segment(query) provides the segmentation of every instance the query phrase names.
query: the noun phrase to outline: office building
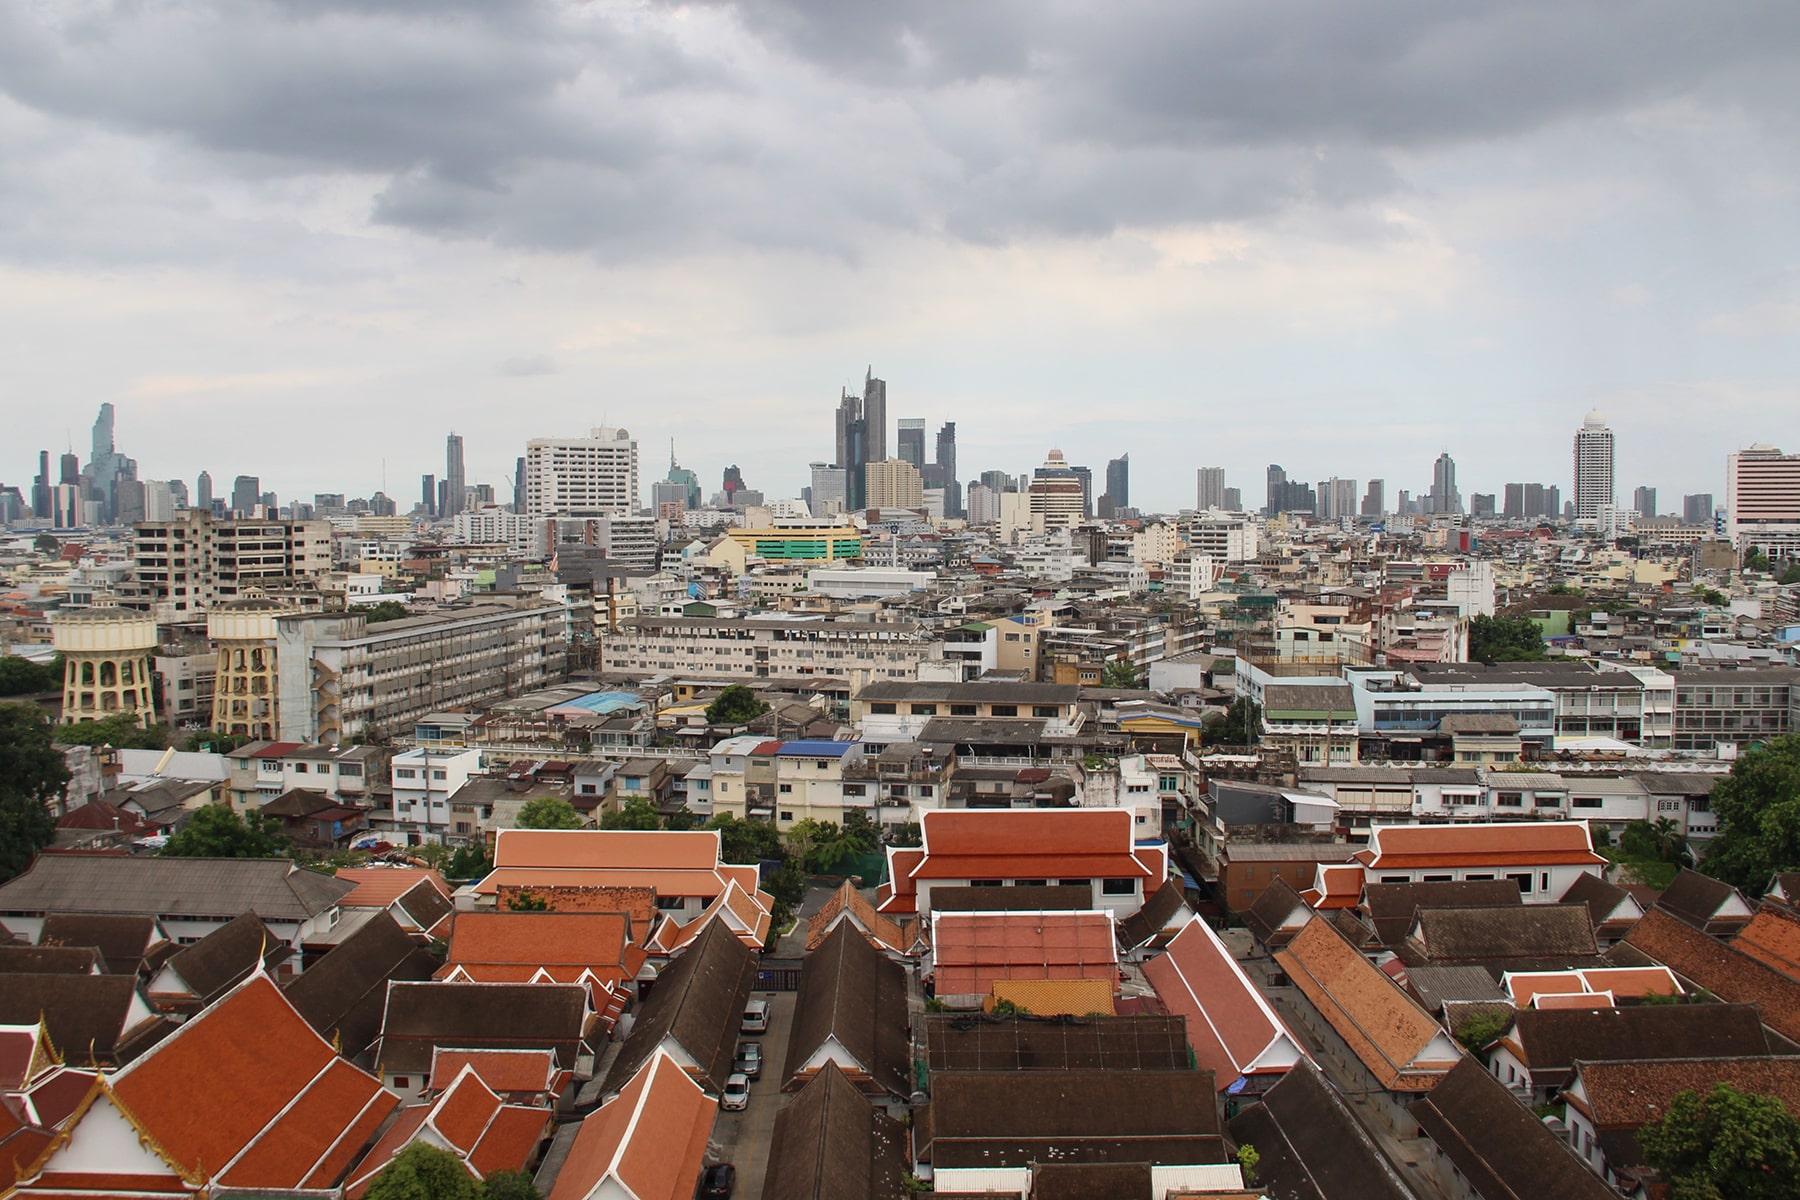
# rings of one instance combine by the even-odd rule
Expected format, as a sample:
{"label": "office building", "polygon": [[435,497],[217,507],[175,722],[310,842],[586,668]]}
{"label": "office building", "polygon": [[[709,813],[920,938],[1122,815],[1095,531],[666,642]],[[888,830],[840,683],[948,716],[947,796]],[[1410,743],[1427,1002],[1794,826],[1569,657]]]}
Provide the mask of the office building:
{"label": "office building", "polygon": [[1129,455],[1125,454],[1108,462],[1106,469],[1106,477],[1105,496],[1110,497],[1112,507],[1115,512],[1130,507]]}
{"label": "office building", "polygon": [[210,472],[202,470],[197,477],[194,501],[194,507],[211,511],[214,499],[213,482]]}
{"label": "office building", "polygon": [[1083,475],[1067,463],[1061,449],[1052,449],[1043,464],[1034,473],[1028,489],[1029,511],[1034,518],[1041,517],[1044,528],[1069,527],[1079,526],[1087,515]]}
{"label": "office building", "polygon": [[1614,477],[1614,436],[1598,409],[1589,412],[1574,440],[1574,469],[1573,473],[1575,518],[1579,521],[1592,521],[1599,518],[1601,507],[1616,504]]}
{"label": "office building", "polygon": [[444,494],[447,502],[441,508],[439,515],[448,517],[465,510],[467,503],[463,437],[451,432],[446,439],[446,467],[444,479]]}
{"label": "office building", "polygon": [[1361,508],[1361,516],[1374,518],[1381,517],[1385,512],[1385,485],[1383,479],[1371,479],[1365,492]]}
{"label": "office building", "polygon": [[1007,472],[990,470],[982,473],[979,478],[980,483],[988,487],[996,493],[1016,492],[1021,490],[1020,481]]}
{"label": "office building", "polygon": [[866,375],[862,406],[862,415],[865,422],[867,438],[867,456],[865,461],[883,461],[888,458],[886,389],[886,381],[873,377],[871,365]]}
{"label": "office building", "polygon": [[253,476],[239,475],[234,481],[230,508],[241,517],[250,517],[262,499],[260,480]]}
{"label": "office building", "polygon": [[1684,495],[1683,508],[1683,522],[1689,525],[1709,525],[1713,523],[1715,507],[1713,493],[1699,493]]}
{"label": "office building", "polygon": [[1426,511],[1431,514],[1456,514],[1462,511],[1461,497],[1457,487],[1455,462],[1448,452],[1443,452],[1434,462],[1432,487],[1427,497]]}
{"label": "office building", "polygon": [[866,506],[870,509],[898,508],[917,509],[924,506],[922,472],[913,464],[898,458],[868,464],[866,468]]}
{"label": "office building", "polygon": [[925,453],[925,438],[926,422],[922,419],[900,419],[897,423],[897,459],[911,465],[922,472],[926,464]]}
{"label": "office building", "polygon": [[420,510],[425,517],[432,518],[437,515],[437,484],[434,474],[423,474],[421,478],[421,491]]}
{"label": "office building", "polygon": [[1757,548],[1776,557],[1790,557],[1800,553],[1800,455],[1787,455],[1772,445],[1758,444],[1727,457],[1727,514],[1726,533],[1740,550]]}
{"label": "office building", "polygon": [[101,405],[92,429],[91,455],[84,482],[86,498],[99,502],[101,522],[111,522],[116,518],[115,490],[119,479],[136,479],[136,461],[116,452],[114,436],[115,408],[110,402]]}
{"label": "office building", "polygon": [[513,512],[517,514],[525,514],[527,510],[525,491],[525,459],[521,456],[516,459],[513,480],[513,487],[511,504]]}
{"label": "office building", "polygon": [[1653,487],[1640,486],[1634,490],[1632,507],[1635,512],[1646,517],[1653,517],[1657,515],[1657,489]]}
{"label": "office building", "polygon": [[1496,516],[1496,498],[1494,494],[1475,493],[1471,495],[1469,509],[1471,517],[1490,518]]}
{"label": "office building", "polygon": [[811,483],[806,496],[811,514],[816,517],[826,517],[845,510],[847,497],[846,473],[843,469],[820,462],[809,463]]}
{"label": "office building", "polygon": [[1358,512],[1356,480],[1333,477],[1320,483],[1317,494],[1318,516],[1332,520],[1356,516]]}
{"label": "office building", "polygon": [[1241,488],[1227,486],[1223,491],[1224,501],[1223,510],[1233,512],[1244,512],[1244,508]]}
{"label": "office building", "polygon": [[967,493],[966,519],[972,525],[985,525],[999,521],[999,496],[1002,494],[985,484],[977,482],[969,486]]}
{"label": "office building", "polygon": [[528,440],[525,469],[527,514],[534,518],[554,516],[593,517],[636,514],[639,502],[638,445],[624,428],[598,427],[585,438],[541,438]]}
{"label": "office building", "polygon": [[65,485],[80,486],[80,464],[79,457],[71,452],[66,452],[60,456],[60,476],[58,482]]}
{"label": "office building", "polygon": [[49,475],[49,452],[41,449],[39,459],[39,470],[33,481],[32,502],[33,515],[41,519],[50,518],[52,502],[51,493],[52,486]]}
{"label": "office building", "polygon": [[1195,556],[1203,556],[1217,563],[1238,563],[1254,561],[1259,555],[1259,538],[1257,526],[1246,517],[1233,511],[1225,513],[1203,512],[1192,521],[1186,530],[1189,552]]}

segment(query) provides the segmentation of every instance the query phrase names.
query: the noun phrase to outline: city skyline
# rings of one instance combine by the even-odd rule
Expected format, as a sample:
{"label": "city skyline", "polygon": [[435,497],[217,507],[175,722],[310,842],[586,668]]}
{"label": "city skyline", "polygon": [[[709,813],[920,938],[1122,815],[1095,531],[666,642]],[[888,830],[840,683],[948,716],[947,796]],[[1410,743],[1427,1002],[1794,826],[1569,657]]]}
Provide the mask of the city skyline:
{"label": "city skyline", "polygon": [[[161,477],[254,473],[279,494],[380,488],[404,496],[441,468],[444,431],[466,437],[468,476],[502,485],[527,435],[623,424],[651,445],[674,434],[708,485],[731,462],[772,496],[805,486],[817,408],[875,360],[894,387],[888,413],[959,422],[961,474],[1029,470],[1048,450],[1132,456],[1137,506],[1172,510],[1190,494],[1196,466],[1222,464],[1247,492],[1270,460],[1305,478],[1376,477],[1420,495],[1439,450],[1454,454],[1469,495],[1518,479],[1564,482],[1569,427],[1597,406],[1619,432],[1619,486],[1722,494],[1725,456],[1754,442],[1800,445],[1800,272],[1791,112],[1798,16],[1787,5],[1749,5],[1731,22],[1691,5],[1634,9],[1630,55],[1619,55],[1618,14],[1586,3],[1490,10],[1199,7],[1195,9],[891,12],[867,21],[805,6],[469,6],[430,16],[391,7],[232,6],[190,1],[59,19],[54,8],[10,6],[1,17],[11,187],[0,245],[15,352],[0,367],[11,482],[29,481],[31,451],[64,448],[102,400],[120,406],[123,445]],[[242,462],[231,415],[281,423],[279,447]]]}

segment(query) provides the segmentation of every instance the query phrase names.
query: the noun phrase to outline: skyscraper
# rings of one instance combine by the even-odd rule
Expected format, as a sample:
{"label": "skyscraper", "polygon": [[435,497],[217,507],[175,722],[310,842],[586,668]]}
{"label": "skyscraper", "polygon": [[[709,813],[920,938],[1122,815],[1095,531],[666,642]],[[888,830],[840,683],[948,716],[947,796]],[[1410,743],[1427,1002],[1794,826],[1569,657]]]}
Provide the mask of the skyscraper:
{"label": "skyscraper", "polygon": [[1225,470],[1221,467],[1201,467],[1197,473],[1197,508],[1201,511],[1225,507]]}
{"label": "skyscraper", "polygon": [[441,512],[439,516],[452,516],[466,508],[465,492],[466,482],[464,464],[464,452],[463,437],[451,432],[446,438],[446,470],[444,480],[447,499],[447,511]]}
{"label": "skyscraper", "polygon": [[697,473],[689,469],[679,467],[675,454],[673,438],[671,441],[670,469],[664,481],[684,488],[683,505],[686,510],[696,510],[702,507],[703,491]]}
{"label": "skyscraper", "polygon": [[1224,497],[1223,510],[1230,512],[1244,512],[1241,488],[1233,487],[1225,487],[1223,491]]}
{"label": "skyscraper", "polygon": [[53,500],[49,472],[49,451],[40,450],[39,470],[34,480],[32,494],[32,505],[34,517],[45,519],[52,517]]}
{"label": "skyscraper", "polygon": [[1653,487],[1639,486],[1634,491],[1632,509],[1642,516],[1652,517],[1657,515],[1657,489]]}
{"label": "skyscraper", "polygon": [[1434,463],[1432,488],[1428,498],[1428,512],[1453,514],[1462,512],[1461,498],[1457,489],[1455,461],[1447,452],[1442,452]]}
{"label": "skyscraper", "polygon": [[862,411],[866,427],[866,462],[882,461],[888,458],[886,404],[886,381],[873,377],[871,365],[866,375]]}
{"label": "skyscraper", "polygon": [[1385,513],[1385,487],[1384,480],[1376,478],[1369,481],[1361,506],[1361,515],[1367,517],[1382,517]]}
{"label": "skyscraper", "polygon": [[864,417],[863,400],[843,390],[836,415],[836,457],[833,464],[845,472],[846,486],[846,509],[853,510],[865,507],[864,467],[870,461],[868,425]]}
{"label": "skyscraper", "polygon": [[1689,525],[1707,525],[1712,523],[1715,509],[1713,493],[1698,493],[1684,496],[1683,509],[1683,522]]}
{"label": "skyscraper", "polygon": [[957,473],[956,422],[950,421],[941,425],[936,437],[936,463],[942,475],[942,485],[945,495],[945,515],[953,517],[960,517],[965,515],[961,483]]}
{"label": "skyscraper", "polygon": [[1284,468],[1276,464],[1270,464],[1267,469],[1267,503],[1264,510],[1264,516],[1274,517],[1284,510],[1287,498],[1287,476]]}
{"label": "skyscraper", "polygon": [[1800,455],[1784,454],[1773,445],[1759,444],[1728,456],[1726,533],[1741,551],[1754,546],[1774,556],[1790,556],[1800,551]]}
{"label": "skyscraper", "polygon": [[232,509],[248,516],[261,500],[260,480],[254,476],[239,475],[234,481],[231,503]]}
{"label": "skyscraper", "polygon": [[65,452],[60,459],[60,477],[58,483],[66,485],[79,485],[80,479],[80,461],[78,456],[72,452]]}
{"label": "skyscraper", "polygon": [[434,474],[424,474],[421,478],[421,510],[427,518],[435,517],[437,513],[437,482]]}
{"label": "skyscraper", "polygon": [[1130,507],[1129,465],[1129,453],[1108,462],[1106,469],[1106,479],[1105,494],[1110,497],[1115,511]]}
{"label": "skyscraper", "polygon": [[925,465],[925,437],[926,423],[924,419],[900,419],[897,424],[897,458],[910,464],[916,469],[922,469]]}
{"label": "skyscraper", "polygon": [[213,505],[214,494],[212,477],[208,471],[202,469],[197,478],[196,483],[194,507],[210,511]]}
{"label": "skyscraper", "polygon": [[87,473],[89,498],[100,502],[102,521],[111,521],[116,514],[114,494],[119,479],[136,479],[136,462],[116,452],[114,438],[115,409],[112,403],[102,403],[92,429],[92,450]]}
{"label": "skyscraper", "polygon": [[867,486],[867,506],[872,509],[889,508],[917,509],[924,505],[922,476],[917,467],[901,458],[869,463],[866,468]]}
{"label": "skyscraper", "polygon": [[1079,525],[1086,514],[1083,478],[1067,462],[1061,450],[1052,448],[1043,465],[1034,472],[1029,488],[1029,510],[1035,516],[1041,516],[1045,527],[1073,527]]}
{"label": "skyscraper", "polygon": [[1597,519],[1602,507],[1616,504],[1614,477],[1614,436],[1598,409],[1589,412],[1581,428],[1575,435],[1573,449],[1574,470],[1573,474],[1575,517],[1579,522]]}
{"label": "skyscraper", "polygon": [[811,483],[807,498],[812,515],[819,517],[827,516],[844,510],[847,497],[845,471],[840,467],[835,467],[822,462],[810,463]]}
{"label": "skyscraper", "polygon": [[516,460],[513,484],[512,511],[516,514],[523,514],[526,510],[525,482],[526,462],[524,457],[520,456]]}

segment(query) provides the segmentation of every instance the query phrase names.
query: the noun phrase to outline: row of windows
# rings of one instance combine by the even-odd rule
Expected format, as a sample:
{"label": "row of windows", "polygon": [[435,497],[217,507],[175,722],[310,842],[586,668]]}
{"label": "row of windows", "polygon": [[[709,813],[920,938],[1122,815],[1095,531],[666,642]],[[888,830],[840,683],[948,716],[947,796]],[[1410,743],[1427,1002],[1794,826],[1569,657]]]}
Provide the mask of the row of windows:
{"label": "row of windows", "polygon": [[[974,704],[951,704],[943,706],[933,703],[913,703],[909,705],[910,715],[938,716],[941,707],[946,707],[950,716],[974,717],[982,715],[980,711],[982,706]],[[995,717],[1017,717],[1021,706],[1012,704],[990,704],[988,715]],[[1055,705],[1031,705],[1031,717],[1053,719],[1062,715],[1062,709]],[[879,715],[897,715],[898,704],[890,702],[875,702],[870,704],[870,712]]]}

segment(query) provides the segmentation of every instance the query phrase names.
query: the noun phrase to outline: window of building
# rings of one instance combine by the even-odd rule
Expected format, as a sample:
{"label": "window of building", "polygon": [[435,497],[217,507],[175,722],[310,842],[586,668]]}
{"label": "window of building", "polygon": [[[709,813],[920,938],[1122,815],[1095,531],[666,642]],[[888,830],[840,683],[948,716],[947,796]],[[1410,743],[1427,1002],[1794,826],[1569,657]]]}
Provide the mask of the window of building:
{"label": "window of building", "polygon": [[792,822],[794,818],[792,810],[782,810],[779,814],[779,820],[785,822]]}
{"label": "window of building", "polygon": [[447,781],[447,771],[440,769],[433,769],[431,772],[431,778],[436,781]]}
{"label": "window of building", "polygon": [[410,1087],[410,1080],[408,1076],[394,1076],[394,1086],[399,1089],[406,1089]]}
{"label": "window of building", "polygon": [[1045,879],[1018,879],[1014,881],[1014,886],[1021,887],[1038,887],[1047,886],[1049,880]]}
{"label": "window of building", "polygon": [[1109,878],[1102,881],[1102,895],[1121,896],[1135,895],[1137,891],[1137,880],[1133,878]]}
{"label": "window of building", "polygon": [[778,785],[778,791],[782,794],[788,794],[792,792],[792,785],[784,783]]}
{"label": "window of building", "polygon": [[1007,704],[995,704],[990,706],[990,715],[996,717],[1016,717],[1018,713],[1018,706]]}
{"label": "window of building", "polygon": [[1601,797],[1595,796],[1575,796],[1572,801],[1572,807],[1577,808],[1602,808],[1603,801]]}
{"label": "window of building", "polygon": [[979,706],[972,704],[951,704],[949,708],[950,716],[974,717],[979,715]]}
{"label": "window of building", "polygon": [[1515,882],[1519,887],[1521,894],[1528,895],[1533,892],[1532,877],[1528,871],[1524,873],[1508,873],[1507,878]]}
{"label": "window of building", "polygon": [[292,764],[294,772],[298,774],[308,773],[308,765],[302,761]]}
{"label": "window of building", "polygon": [[362,768],[360,764],[352,764],[346,763],[339,766],[338,773],[341,778],[360,778],[362,775]]}
{"label": "window of building", "polygon": [[866,795],[866,787],[862,784],[845,784],[842,789],[843,793],[847,797],[862,797]]}
{"label": "window of building", "polygon": [[1522,792],[1498,792],[1495,798],[1495,804],[1499,807],[1522,807]]}
{"label": "window of building", "polygon": [[893,703],[878,702],[871,704],[870,709],[871,713],[882,715],[893,715],[897,713],[897,705]]}
{"label": "window of building", "polygon": [[1035,718],[1056,718],[1060,711],[1058,707],[1053,705],[1034,705],[1032,711]]}
{"label": "window of building", "polygon": [[1428,874],[1423,876],[1423,882],[1430,883],[1445,883],[1454,881],[1454,876],[1450,874]]}
{"label": "window of building", "polygon": [[660,896],[656,897],[656,907],[663,911],[682,909],[685,904],[685,898],[677,896]]}
{"label": "window of building", "polygon": [[1413,882],[1409,875],[1391,875],[1381,877],[1380,883],[1408,883]]}
{"label": "window of building", "polygon": [[968,886],[997,887],[1002,886],[1004,881],[997,878],[989,879],[971,879]]}
{"label": "window of building", "polygon": [[414,769],[408,768],[397,768],[395,772],[396,778],[405,779],[413,779],[417,778],[417,773]]}
{"label": "window of building", "polygon": [[1090,888],[1092,881],[1089,879],[1060,879],[1058,882],[1060,886],[1069,887],[1077,887]]}
{"label": "window of building", "polygon": [[915,703],[910,706],[910,712],[914,715],[937,715],[937,705],[929,703]]}

